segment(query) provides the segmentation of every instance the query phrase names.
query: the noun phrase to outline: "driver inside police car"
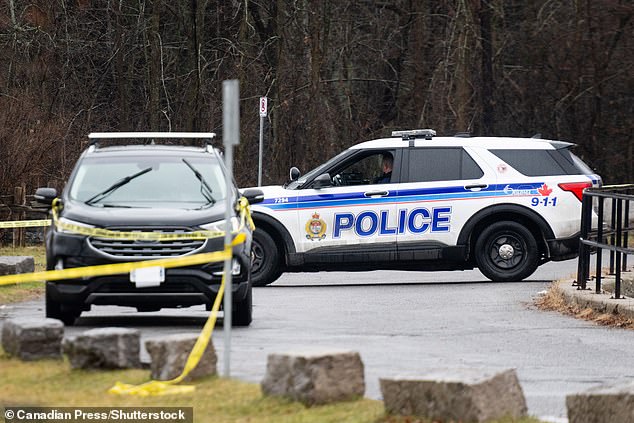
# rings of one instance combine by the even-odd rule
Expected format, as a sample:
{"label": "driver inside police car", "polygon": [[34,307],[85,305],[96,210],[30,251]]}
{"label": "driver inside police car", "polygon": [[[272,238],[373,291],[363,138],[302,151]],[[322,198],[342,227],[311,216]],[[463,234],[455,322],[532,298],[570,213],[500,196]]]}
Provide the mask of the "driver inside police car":
{"label": "driver inside police car", "polygon": [[382,155],[382,175],[374,179],[374,183],[377,184],[390,183],[392,174],[393,162],[393,154],[387,152]]}

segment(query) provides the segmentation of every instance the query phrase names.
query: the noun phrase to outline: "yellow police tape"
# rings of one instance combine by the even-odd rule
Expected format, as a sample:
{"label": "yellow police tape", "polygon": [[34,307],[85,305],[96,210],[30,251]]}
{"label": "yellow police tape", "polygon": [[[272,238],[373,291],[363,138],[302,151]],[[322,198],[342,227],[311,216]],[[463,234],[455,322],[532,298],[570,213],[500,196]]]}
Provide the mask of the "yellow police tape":
{"label": "yellow police tape", "polygon": [[[205,231],[179,232],[173,233],[153,232],[131,231],[126,232],[109,230],[101,228],[96,228],[70,223],[59,219],[59,212],[60,204],[58,199],[54,199],[52,210],[53,220],[49,219],[0,222],[0,229],[13,228],[49,226],[53,222],[57,229],[61,231],[71,232],[76,234],[101,238],[120,240],[140,240],[163,241],[186,240],[201,240],[220,237],[224,236],[224,231]],[[240,214],[240,226],[237,231],[242,230],[245,225],[249,225],[253,230],[255,227],[251,217],[249,204],[245,197],[240,198],[237,208]]]}
{"label": "yellow police tape", "polygon": [[49,219],[41,219],[39,220],[34,220],[14,221],[10,221],[0,222],[0,229],[12,228],[35,227],[49,226],[53,222]]}
{"label": "yellow police tape", "polygon": [[[200,240],[220,237],[224,236],[224,231],[200,231],[177,233],[147,232],[135,231],[126,232],[109,230],[101,228],[95,228],[83,226],[66,222],[59,219],[59,202],[55,198],[52,209],[53,219],[58,230],[67,231],[81,235],[90,236],[101,238],[121,240],[150,240],[154,241],[181,240]],[[243,196],[238,203],[238,210],[240,214],[240,226],[238,231],[248,225],[253,229],[255,228],[250,213],[249,203]]]}
{"label": "yellow police tape", "polygon": [[167,381],[157,381],[153,380],[139,385],[134,385],[117,382],[108,392],[112,394],[125,395],[148,396],[154,396],[191,393],[195,390],[195,386],[189,385],[185,385],[173,386],[184,380],[187,375],[196,367],[205,351],[211,338],[214,329],[221,300],[223,296],[225,287],[225,278],[223,273],[221,284],[210,314],[192,350],[189,355],[182,372],[178,377]]}

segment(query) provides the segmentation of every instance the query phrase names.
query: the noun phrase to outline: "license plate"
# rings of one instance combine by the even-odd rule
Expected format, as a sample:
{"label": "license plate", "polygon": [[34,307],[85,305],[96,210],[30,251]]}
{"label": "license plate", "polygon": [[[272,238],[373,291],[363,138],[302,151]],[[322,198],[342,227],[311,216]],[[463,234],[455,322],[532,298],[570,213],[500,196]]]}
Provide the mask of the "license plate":
{"label": "license plate", "polygon": [[158,286],[165,280],[165,268],[157,266],[155,267],[149,267],[145,268],[133,269],[130,273],[130,281],[135,284],[137,288],[149,287]]}

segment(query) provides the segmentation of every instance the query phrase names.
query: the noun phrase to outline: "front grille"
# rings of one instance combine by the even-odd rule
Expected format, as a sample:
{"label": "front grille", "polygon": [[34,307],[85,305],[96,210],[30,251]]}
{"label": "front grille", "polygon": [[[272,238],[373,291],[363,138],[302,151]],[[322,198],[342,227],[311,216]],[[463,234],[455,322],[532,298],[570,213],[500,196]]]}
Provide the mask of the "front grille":
{"label": "front grille", "polygon": [[[91,237],[88,240],[89,245],[94,249],[106,255],[115,257],[140,259],[145,258],[175,257],[193,253],[204,247],[206,240],[162,240],[158,241],[140,240],[122,240]],[[192,228],[171,228],[123,227],[109,228],[108,230],[129,232],[134,231],[168,233],[183,233],[192,232]]]}

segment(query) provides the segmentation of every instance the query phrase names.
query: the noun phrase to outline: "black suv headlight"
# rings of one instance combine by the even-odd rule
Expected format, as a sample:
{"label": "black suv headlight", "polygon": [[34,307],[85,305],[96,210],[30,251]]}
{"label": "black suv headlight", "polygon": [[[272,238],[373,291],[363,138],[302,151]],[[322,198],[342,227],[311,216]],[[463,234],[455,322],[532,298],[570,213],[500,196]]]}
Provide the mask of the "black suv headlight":
{"label": "black suv headlight", "polygon": [[[202,225],[200,225],[200,228],[207,231],[213,231],[224,232],[226,228],[226,220],[220,220],[218,221]],[[231,232],[235,232],[239,229],[240,223],[239,219],[235,216],[230,219]]]}
{"label": "black suv headlight", "polygon": [[[70,225],[74,225],[86,228],[95,228],[96,226],[72,220],[64,217],[60,217],[59,220],[60,223]],[[64,229],[63,228],[58,226],[57,230],[61,233],[72,234],[76,234],[75,232]]]}

